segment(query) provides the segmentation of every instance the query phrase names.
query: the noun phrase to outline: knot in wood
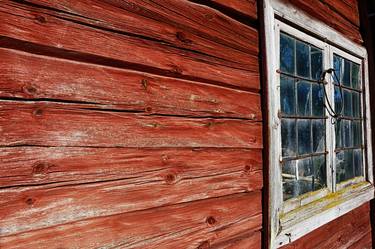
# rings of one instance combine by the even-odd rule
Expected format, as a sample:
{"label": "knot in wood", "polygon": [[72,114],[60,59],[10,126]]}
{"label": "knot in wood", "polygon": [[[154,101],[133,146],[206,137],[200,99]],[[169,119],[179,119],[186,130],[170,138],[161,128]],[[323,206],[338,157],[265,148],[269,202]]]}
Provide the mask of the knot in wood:
{"label": "knot in wood", "polygon": [[244,170],[246,173],[250,172],[251,168],[251,166],[249,165],[245,165]]}
{"label": "knot in wood", "polygon": [[184,33],[182,32],[177,32],[176,34],[176,38],[180,41],[187,44],[191,44],[192,42],[192,40],[188,39]]}
{"label": "knot in wood", "polygon": [[141,84],[145,91],[146,89],[147,91],[148,84],[148,80],[146,79],[142,79],[141,82]]}
{"label": "knot in wood", "polygon": [[32,169],[33,174],[43,174],[47,173],[49,166],[49,164],[45,163],[38,163],[34,165],[33,166],[33,171]]}
{"label": "knot in wood", "polygon": [[179,67],[176,65],[171,65],[171,69],[172,67],[171,71],[172,73],[180,75],[181,73],[182,75],[183,70]]}
{"label": "knot in wood", "polygon": [[34,110],[33,114],[36,116],[40,116],[43,115],[43,110],[40,108],[36,108],[38,109]]}
{"label": "knot in wood", "polygon": [[35,200],[33,198],[29,197],[25,200],[25,201],[27,205],[29,205],[30,206],[34,204]]}
{"label": "knot in wood", "polygon": [[216,219],[212,216],[208,216],[210,217],[207,217],[206,222],[210,225],[214,225],[216,223]]}
{"label": "knot in wood", "polygon": [[169,184],[171,184],[175,181],[176,177],[175,175],[171,174],[167,174],[165,177],[165,181]]}
{"label": "knot in wood", "polygon": [[31,95],[36,93],[37,91],[37,90],[34,86],[30,85],[26,85],[28,86],[25,86],[23,90],[24,90],[24,92]]}
{"label": "knot in wood", "polygon": [[149,106],[145,108],[145,111],[150,113],[151,111],[152,113],[152,107]]}
{"label": "knot in wood", "polygon": [[40,15],[36,15],[35,18],[39,23],[46,23],[47,21],[45,17]]}
{"label": "knot in wood", "polygon": [[205,241],[201,243],[197,248],[198,249],[206,249],[210,248],[210,244],[209,241]]}

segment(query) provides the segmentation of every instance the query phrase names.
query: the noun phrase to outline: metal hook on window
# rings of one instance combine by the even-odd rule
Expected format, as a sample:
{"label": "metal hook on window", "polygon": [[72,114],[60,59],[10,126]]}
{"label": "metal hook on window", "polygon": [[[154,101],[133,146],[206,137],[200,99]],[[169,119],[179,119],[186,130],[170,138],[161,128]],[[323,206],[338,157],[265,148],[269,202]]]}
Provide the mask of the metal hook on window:
{"label": "metal hook on window", "polygon": [[[326,108],[328,113],[332,118],[331,120],[332,124],[336,124],[337,120],[340,120],[342,115],[343,107],[343,91],[342,86],[338,77],[335,71],[336,70],[332,68],[328,68],[330,69],[324,70],[321,74],[321,76],[318,82],[323,85],[323,89],[326,100],[324,104],[325,108]],[[328,97],[325,85],[327,83],[325,80],[326,74],[331,74],[333,78],[334,77],[338,84],[340,92],[340,110],[335,110]]]}

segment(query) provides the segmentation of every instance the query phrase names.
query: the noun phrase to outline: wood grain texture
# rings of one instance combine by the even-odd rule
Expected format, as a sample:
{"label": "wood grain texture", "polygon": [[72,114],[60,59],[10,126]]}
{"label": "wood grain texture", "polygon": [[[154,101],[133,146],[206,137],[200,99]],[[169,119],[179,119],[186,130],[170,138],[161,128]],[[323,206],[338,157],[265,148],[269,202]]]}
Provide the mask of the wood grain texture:
{"label": "wood grain texture", "polygon": [[135,178],[144,178],[148,176],[156,181],[176,183],[189,179],[193,180],[206,177],[223,176],[231,176],[222,180],[232,181],[233,187],[240,187],[240,189],[260,189],[262,185],[261,176],[262,165],[261,150],[235,149],[204,149],[168,148],[162,149],[154,148],[83,148],[61,147],[10,147],[8,148],[0,148],[1,161],[0,170],[0,188],[15,186],[28,186],[46,184],[62,185],[99,182],[103,181],[127,179],[130,175]]}
{"label": "wood grain texture", "polygon": [[[183,0],[154,1],[134,0],[121,1],[109,0],[101,1],[95,0],[65,1],[27,0],[26,2],[35,4],[41,6],[55,9],[73,15],[68,15],[60,13],[63,16],[86,24],[139,36],[146,38],[158,40],[174,46],[201,52],[231,61],[242,61],[244,64],[249,62],[241,52],[257,56],[258,52],[258,35],[256,29],[240,24],[226,16],[215,10],[205,7]],[[212,19],[216,19],[221,28],[212,29],[198,24],[202,21],[207,19],[206,15],[211,15]],[[250,15],[254,15],[256,4],[252,3],[244,4],[235,4]],[[228,24],[234,25],[238,29],[245,34],[240,36],[231,30],[227,30]],[[187,12],[183,12],[185,6],[189,8],[194,8],[195,13]],[[243,36],[251,39],[245,42]],[[45,13],[49,13],[45,9]]]}
{"label": "wood grain texture", "polygon": [[262,236],[261,231],[250,231],[252,232],[248,232],[241,236],[231,239],[229,239],[221,244],[215,245],[210,248],[219,249],[260,249],[262,245],[261,238]]}
{"label": "wood grain texture", "polygon": [[325,23],[329,26],[335,29],[343,34],[348,38],[352,40],[357,43],[362,43],[363,41],[358,27],[350,22],[341,15],[319,0],[286,0],[299,8],[304,11],[309,15]]}
{"label": "wood grain texture", "polygon": [[225,0],[208,0],[210,1],[218,4],[229,9],[239,13],[245,16],[247,16],[255,20],[258,18],[257,13],[257,1],[255,0],[233,0],[229,1]]}
{"label": "wood grain texture", "polygon": [[369,243],[368,238],[366,235],[371,230],[370,215],[370,211],[369,202],[360,207],[319,228],[298,240],[286,246],[282,247],[282,249],[297,249],[301,248],[308,249],[313,249],[317,248],[322,249],[336,249],[347,248],[356,244],[359,243],[360,245]]}
{"label": "wood grain texture", "polygon": [[329,6],[335,11],[345,18],[358,27],[360,26],[359,13],[358,4],[356,0],[352,1],[344,0],[320,0],[324,3]]}
{"label": "wood grain texture", "polygon": [[[214,246],[221,243],[229,238],[233,238],[237,234],[242,234],[246,231],[257,231],[261,226],[261,192],[256,192],[248,194],[240,194],[224,198],[207,200],[136,212],[122,214],[86,220],[39,230],[32,231],[13,236],[0,237],[1,248],[98,248],[200,248],[207,248],[203,246]],[[148,222],[139,222],[143,220]]]}
{"label": "wood grain texture", "polygon": [[[167,151],[161,151],[131,150],[127,153],[120,149],[78,149],[73,153],[71,149],[55,149],[45,149],[44,153],[51,152],[50,157],[63,157],[56,160],[50,160],[41,166],[41,158],[36,158],[37,164],[28,165],[33,171],[34,178],[44,178],[43,184],[30,187],[19,187],[7,188],[0,190],[1,235],[19,234],[23,232],[101,216],[105,216],[175,204],[257,190],[262,189],[262,171],[258,169],[251,169],[250,160],[237,164],[235,159],[222,156],[216,159],[211,158],[219,152],[188,152],[184,150],[176,155]],[[194,156],[196,161],[188,162],[187,155]],[[19,160],[30,160],[31,156],[27,158],[19,156]],[[166,159],[175,155],[176,159]],[[260,155],[251,154],[258,159]],[[94,178],[95,174],[100,177]],[[116,155],[114,153],[123,151]],[[50,182],[54,184],[44,184]]]}
{"label": "wood grain texture", "polygon": [[56,146],[113,147],[131,147],[135,148],[144,147],[226,147],[249,148],[262,148],[262,128],[261,123],[241,120],[225,119],[216,119],[205,118],[201,119],[176,117],[152,116],[122,112],[118,112],[95,110],[95,105],[63,104],[43,102],[0,101],[0,108],[0,146],[29,145]]}
{"label": "wood grain texture", "polygon": [[254,93],[222,87],[190,81],[127,70],[71,61],[43,56],[39,56],[13,50],[0,48],[0,69],[0,97],[5,98],[43,99],[96,103],[98,108],[108,109],[125,110],[155,114],[182,115],[210,117],[231,117],[257,120],[261,120],[261,112],[260,95]]}
{"label": "wood grain texture", "polygon": [[[193,78],[198,80],[219,82],[223,84],[252,89],[259,89],[259,70],[257,57],[246,56],[249,60],[249,64],[245,64],[241,66],[237,63],[228,61],[204,54],[195,52],[188,50],[182,50],[169,45],[151,40],[142,39],[138,37],[101,30],[73,22],[61,17],[54,11],[54,15],[46,15],[37,8],[27,7],[14,3],[7,3],[7,1],[0,6],[0,19],[5,20],[0,27],[0,35],[39,44],[57,49],[65,49],[71,51],[110,58],[126,62],[130,67],[137,68],[141,70],[161,70],[166,73]],[[185,10],[189,9],[191,13],[195,13],[196,6],[183,6]],[[223,22],[220,21],[213,21],[216,28]],[[231,31],[235,28],[231,26]],[[47,36],[44,34],[51,34]]]}

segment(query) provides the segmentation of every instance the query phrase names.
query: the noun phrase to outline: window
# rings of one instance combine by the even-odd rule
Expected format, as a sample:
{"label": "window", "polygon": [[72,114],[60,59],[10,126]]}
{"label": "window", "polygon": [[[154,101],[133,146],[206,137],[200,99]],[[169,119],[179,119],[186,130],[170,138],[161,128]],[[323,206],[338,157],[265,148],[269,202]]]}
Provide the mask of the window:
{"label": "window", "polygon": [[335,31],[316,21],[302,14],[291,5],[276,0],[266,1],[265,20],[269,101],[270,165],[269,171],[270,195],[271,248],[277,248],[293,241],[370,200],[374,197],[372,165],[372,157],[370,121],[367,68],[367,51],[362,47],[353,43]]}

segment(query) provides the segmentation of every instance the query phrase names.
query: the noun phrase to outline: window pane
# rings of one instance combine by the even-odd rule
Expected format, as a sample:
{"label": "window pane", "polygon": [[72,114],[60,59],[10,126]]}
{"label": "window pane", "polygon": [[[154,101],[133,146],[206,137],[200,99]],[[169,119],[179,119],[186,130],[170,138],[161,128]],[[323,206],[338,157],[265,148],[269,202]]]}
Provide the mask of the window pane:
{"label": "window pane", "polygon": [[292,115],[296,114],[295,113],[295,101],[296,103],[295,94],[295,84],[293,79],[287,77],[281,76],[280,79],[280,92],[281,96],[280,97],[281,105],[281,109],[282,113]]}
{"label": "window pane", "polygon": [[353,143],[352,136],[352,132],[351,128],[352,128],[350,120],[343,120],[342,122],[343,126],[342,130],[343,134],[343,145],[345,148],[349,148],[352,147]]}
{"label": "window pane", "polygon": [[358,117],[362,116],[360,114],[361,110],[360,112],[361,107],[360,100],[360,94],[356,92],[353,91],[352,93],[353,101],[352,99],[353,111],[353,117]]}
{"label": "window pane", "polygon": [[310,156],[309,158],[301,159],[302,160],[297,160],[297,174],[299,189],[299,193],[300,195],[305,193],[310,192],[313,190],[313,176],[314,174],[312,162]]}
{"label": "window pane", "polygon": [[345,90],[343,91],[344,101],[344,115],[346,116],[350,116],[348,117],[352,116],[352,96],[350,91]]}
{"label": "window pane", "polygon": [[353,156],[354,158],[354,162],[355,176],[361,176],[365,175],[363,174],[362,157],[362,150],[360,149],[356,149],[358,150],[354,150]]}
{"label": "window pane", "polygon": [[342,146],[342,137],[343,133],[342,132],[343,126],[342,121],[343,121],[342,119],[338,119],[336,122],[335,127],[336,143],[336,148],[341,148]]}
{"label": "window pane", "polygon": [[311,77],[316,80],[320,79],[320,77],[322,73],[323,63],[322,65],[323,58],[322,51],[319,49],[312,47],[311,48],[311,73],[312,73]]}
{"label": "window pane", "polygon": [[304,77],[310,77],[310,60],[309,62],[310,56],[310,47],[305,43],[298,41],[296,41],[296,61],[297,71],[297,75]]}
{"label": "window pane", "polygon": [[354,63],[352,63],[352,87],[356,89],[359,89],[360,88],[359,79],[359,72],[360,66],[358,64]]}
{"label": "window pane", "polygon": [[326,151],[325,150],[325,124],[324,120],[314,120],[312,121],[313,139],[313,153]]}
{"label": "window pane", "polygon": [[352,129],[353,135],[353,147],[360,147],[362,145],[362,141],[361,122],[359,121],[353,121],[352,125],[353,125]]}
{"label": "window pane", "polygon": [[318,156],[313,158],[314,177],[313,182],[313,190],[317,190],[326,187],[326,178],[327,180],[326,173],[326,164],[325,155],[321,155],[323,156]]}
{"label": "window pane", "polygon": [[281,34],[280,39],[280,68],[282,72],[291,73],[289,74],[294,74],[295,62],[295,39],[288,36],[284,34]]}
{"label": "window pane", "polygon": [[283,191],[283,199],[286,200],[298,196],[299,192],[296,175],[296,161],[288,161],[284,163],[282,167],[282,171]]}
{"label": "window pane", "polygon": [[324,114],[324,94],[323,89],[321,85],[314,84],[313,86],[312,84],[312,108],[313,116],[323,116]]}
{"label": "window pane", "polygon": [[337,152],[336,163],[336,179],[338,183],[350,179],[354,177],[353,157],[353,151],[351,150],[345,150],[347,151],[342,151],[338,153]]}
{"label": "window pane", "polygon": [[345,59],[344,60],[344,65],[343,76],[343,80],[342,82],[344,86],[349,86],[349,87],[351,86],[350,81],[351,64],[351,62]]}
{"label": "window pane", "polygon": [[[334,59],[334,65],[335,73],[337,76],[339,81],[341,82],[342,68],[342,60],[339,56],[335,55],[334,56],[333,61]],[[338,83],[336,77],[332,77],[334,78],[334,82]]]}
{"label": "window pane", "polygon": [[296,121],[293,119],[283,119],[281,122],[282,143],[282,153],[283,157],[294,156],[296,155]]}
{"label": "window pane", "polygon": [[311,153],[312,151],[311,144],[311,124],[310,120],[299,120],[297,121],[298,125],[298,151],[299,155]]}
{"label": "window pane", "polygon": [[297,84],[297,91],[298,105],[297,107],[298,111],[298,115],[305,116],[310,116],[311,114],[311,84],[303,81]]}
{"label": "window pane", "polygon": [[335,111],[338,112],[342,111],[344,98],[343,93],[343,91],[340,91],[340,88],[335,86],[334,93],[335,107]]}

